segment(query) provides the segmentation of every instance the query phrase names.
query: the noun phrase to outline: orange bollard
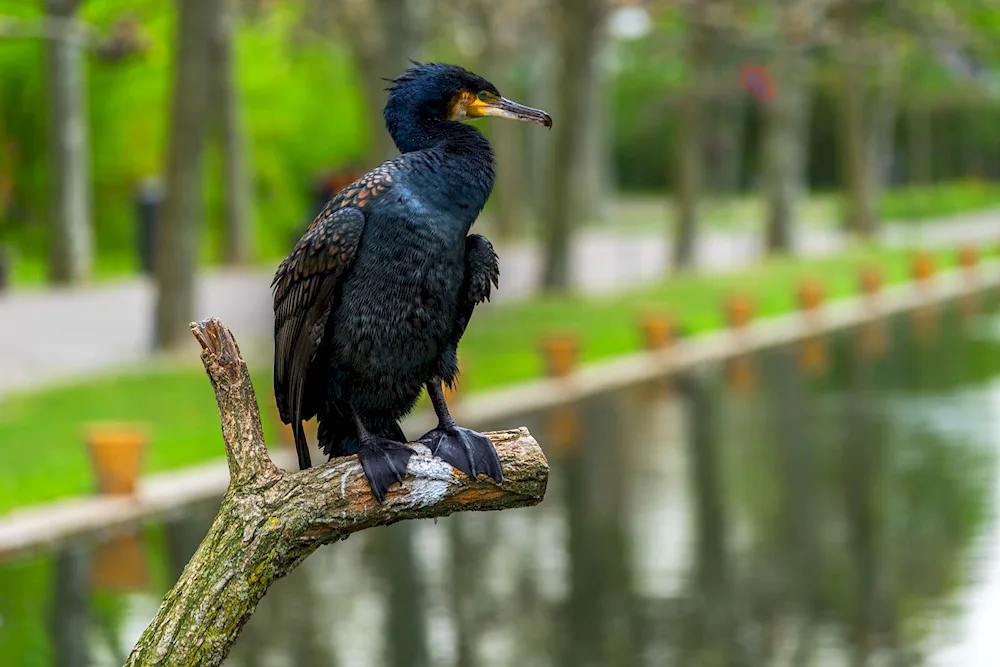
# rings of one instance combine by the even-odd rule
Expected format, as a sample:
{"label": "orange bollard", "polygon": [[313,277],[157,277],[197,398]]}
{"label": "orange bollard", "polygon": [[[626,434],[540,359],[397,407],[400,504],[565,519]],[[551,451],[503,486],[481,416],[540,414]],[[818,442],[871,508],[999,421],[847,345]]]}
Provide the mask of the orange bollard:
{"label": "orange bollard", "polygon": [[816,279],[807,278],[800,280],[797,290],[797,295],[800,309],[807,311],[815,311],[821,306],[825,296],[825,291],[823,283]]}
{"label": "orange bollard", "polygon": [[978,262],[978,254],[974,247],[970,245],[964,245],[959,249],[958,254],[959,265],[964,269],[971,270],[977,266]]}
{"label": "orange bollard", "polygon": [[133,495],[136,490],[143,456],[148,443],[147,434],[141,426],[133,424],[98,424],[90,427],[86,439],[97,481],[98,493],[109,495]]}
{"label": "orange bollard", "polygon": [[859,272],[859,284],[861,292],[867,296],[874,296],[881,289],[883,280],[881,269],[872,263],[861,268]]}
{"label": "orange bollard", "polygon": [[747,295],[742,293],[738,293],[729,296],[725,304],[725,308],[728,322],[731,328],[743,328],[749,323],[753,316],[753,304],[751,298]]}
{"label": "orange bollard", "polygon": [[912,274],[914,279],[921,284],[926,284],[933,277],[936,268],[933,256],[929,253],[921,250],[916,252],[912,261]]}
{"label": "orange bollard", "polygon": [[553,334],[543,338],[541,345],[542,352],[546,362],[547,372],[550,377],[561,378],[569,377],[576,368],[578,359],[579,342],[576,336],[572,334]]}
{"label": "orange bollard", "polygon": [[641,318],[640,325],[643,335],[645,349],[652,351],[660,351],[667,348],[672,344],[674,337],[674,326],[672,321],[667,315],[661,314],[647,314]]}

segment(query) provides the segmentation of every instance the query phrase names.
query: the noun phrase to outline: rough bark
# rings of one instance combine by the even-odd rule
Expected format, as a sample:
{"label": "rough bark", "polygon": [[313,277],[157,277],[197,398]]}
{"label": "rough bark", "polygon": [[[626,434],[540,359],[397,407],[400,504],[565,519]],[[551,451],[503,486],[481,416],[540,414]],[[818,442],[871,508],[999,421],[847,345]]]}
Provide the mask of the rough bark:
{"label": "rough bark", "polygon": [[243,118],[241,98],[237,80],[233,38],[237,13],[236,0],[220,0],[223,5],[221,18],[214,42],[214,64],[216,76],[216,103],[219,108],[224,182],[224,230],[222,242],[223,262],[232,266],[245,264],[250,258],[252,244],[253,194],[249,165],[249,147]]}
{"label": "rough bark", "polygon": [[585,158],[586,144],[584,134],[588,126],[586,117],[591,80],[596,74],[595,48],[607,9],[605,0],[562,0],[558,3],[559,15],[557,98],[558,106],[553,129],[554,133],[549,180],[552,187],[547,198],[547,211],[545,217],[545,269],[542,284],[547,291],[564,291],[569,288],[570,272],[570,246],[572,238],[573,195],[572,181],[578,163]]}
{"label": "rough bark", "polygon": [[190,325],[203,350],[202,359],[216,393],[231,478],[230,486],[210,530],[129,656],[126,665],[186,665],[203,667],[221,664],[271,583],[291,571],[321,545],[343,540],[354,532],[407,519],[441,517],[458,511],[489,510],[531,506],[542,500],[547,484],[548,464],[540,448],[525,428],[489,434],[501,459],[505,480],[501,488],[482,477],[472,481],[416,444],[403,485],[390,491],[384,505],[379,505],[370,492],[356,457],[339,458],[319,467],[293,472],[281,472],[268,457],[254,391],[247,367],[230,332],[216,319]]}
{"label": "rough bark", "polygon": [[[89,165],[89,143],[83,70],[83,45],[81,41],[53,34],[46,42],[49,168],[52,180],[52,205],[49,235],[49,278],[55,284],[72,284],[85,281],[90,277],[92,257],[92,231]],[[69,22],[74,17],[80,0],[45,0],[48,16]]]}
{"label": "rough bark", "polygon": [[196,275],[203,204],[203,141],[210,109],[208,97],[212,82],[211,61],[211,45],[221,17],[221,0],[178,0],[179,14],[175,52],[175,71],[166,174],[166,199],[162,217],[156,231],[155,270],[158,292],[156,308],[156,346],[163,349],[177,349],[185,340],[185,327],[194,315],[196,291]]}

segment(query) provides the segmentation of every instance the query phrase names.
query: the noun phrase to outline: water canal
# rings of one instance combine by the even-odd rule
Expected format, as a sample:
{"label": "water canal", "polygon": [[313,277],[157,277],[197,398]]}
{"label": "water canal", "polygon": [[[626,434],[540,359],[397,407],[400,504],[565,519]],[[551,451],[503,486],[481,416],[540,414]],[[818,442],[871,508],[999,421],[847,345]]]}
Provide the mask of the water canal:
{"label": "water canal", "polygon": [[[984,298],[916,313],[587,400],[581,404],[504,421],[496,427],[526,424],[546,449],[553,467],[548,495],[540,507],[514,512],[462,516],[373,530],[321,550],[270,590],[226,663],[235,667],[360,666],[728,665],[753,667],[865,665],[1000,666],[1000,557],[997,483],[1000,424],[1000,312]],[[205,532],[215,508],[207,505],[107,541],[86,540],[22,560],[0,563],[0,665],[76,667],[119,665]]]}

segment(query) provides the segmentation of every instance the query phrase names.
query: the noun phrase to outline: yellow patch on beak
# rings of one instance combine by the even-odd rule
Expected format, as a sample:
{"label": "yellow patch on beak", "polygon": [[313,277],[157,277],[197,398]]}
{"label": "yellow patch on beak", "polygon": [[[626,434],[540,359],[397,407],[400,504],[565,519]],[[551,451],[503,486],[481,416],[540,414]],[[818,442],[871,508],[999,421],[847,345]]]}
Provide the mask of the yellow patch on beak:
{"label": "yellow patch on beak", "polygon": [[490,110],[494,108],[489,99],[485,100],[480,99],[478,96],[474,96],[469,105],[467,111],[468,117],[484,117],[490,114]]}

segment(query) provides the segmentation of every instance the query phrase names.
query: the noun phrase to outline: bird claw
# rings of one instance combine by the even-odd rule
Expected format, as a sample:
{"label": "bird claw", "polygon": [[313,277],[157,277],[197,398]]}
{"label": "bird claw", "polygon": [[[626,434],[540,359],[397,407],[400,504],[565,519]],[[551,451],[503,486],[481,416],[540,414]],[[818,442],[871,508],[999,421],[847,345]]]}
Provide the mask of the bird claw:
{"label": "bird claw", "polygon": [[500,484],[504,481],[499,458],[490,439],[481,433],[452,424],[439,426],[421,437],[418,441],[428,447],[432,453],[473,479],[481,472]]}
{"label": "bird claw", "polygon": [[370,488],[380,504],[384,503],[386,493],[391,485],[395,482],[402,484],[408,462],[414,451],[401,443],[392,440],[371,436],[362,440],[359,447],[358,456]]}

